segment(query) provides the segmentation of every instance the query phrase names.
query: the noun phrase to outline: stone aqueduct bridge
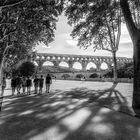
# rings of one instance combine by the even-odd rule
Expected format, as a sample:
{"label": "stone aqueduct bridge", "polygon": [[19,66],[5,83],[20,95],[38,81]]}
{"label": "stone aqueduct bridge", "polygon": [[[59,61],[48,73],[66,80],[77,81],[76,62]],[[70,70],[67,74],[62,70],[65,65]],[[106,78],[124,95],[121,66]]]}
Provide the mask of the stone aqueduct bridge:
{"label": "stone aqueduct bridge", "polygon": [[[113,62],[113,58],[112,57],[102,56],[97,56],[81,55],[77,55],[63,54],[59,54],[43,53],[37,53],[37,55],[33,58],[33,62],[34,61],[39,65],[37,66],[41,69],[43,66],[43,65],[46,61],[50,61],[51,62],[57,67],[62,62],[66,62],[68,65],[70,69],[74,67],[73,66],[75,62],[79,62],[81,64],[83,72],[84,71],[86,71],[87,64],[91,62],[95,64],[96,66],[97,71],[100,71],[101,69],[101,65],[103,62],[107,64],[108,68],[108,69],[112,67]],[[133,59],[131,58],[121,57],[117,57],[117,63],[121,63],[120,64],[124,63],[128,63],[133,61]]]}

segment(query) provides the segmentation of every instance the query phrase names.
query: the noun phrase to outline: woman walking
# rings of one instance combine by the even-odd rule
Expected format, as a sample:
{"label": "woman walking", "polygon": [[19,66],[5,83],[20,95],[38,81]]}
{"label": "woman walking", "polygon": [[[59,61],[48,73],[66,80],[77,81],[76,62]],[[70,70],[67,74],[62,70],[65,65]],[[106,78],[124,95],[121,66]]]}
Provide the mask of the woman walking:
{"label": "woman walking", "polygon": [[6,78],[4,76],[1,83],[2,89],[1,97],[2,96],[3,98],[5,87],[6,89]]}
{"label": "woman walking", "polygon": [[31,80],[29,76],[26,81],[27,87],[27,94],[30,95],[31,93],[32,80]]}

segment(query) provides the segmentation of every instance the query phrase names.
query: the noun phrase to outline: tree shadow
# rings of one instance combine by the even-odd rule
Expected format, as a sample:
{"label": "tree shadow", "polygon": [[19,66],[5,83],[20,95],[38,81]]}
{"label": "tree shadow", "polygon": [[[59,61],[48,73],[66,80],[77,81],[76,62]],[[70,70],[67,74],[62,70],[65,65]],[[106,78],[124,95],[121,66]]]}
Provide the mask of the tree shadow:
{"label": "tree shadow", "polygon": [[76,88],[71,90],[66,93],[65,94],[70,96],[70,94],[72,98],[83,99],[89,100],[88,101],[88,103],[91,103],[96,102],[96,104],[101,105],[107,107],[116,111],[119,111],[127,114],[130,115],[134,116],[135,114],[133,110],[129,104],[127,100],[119,91],[114,89],[114,88],[110,87],[112,88],[110,88],[103,90],[90,90],[86,88]]}
{"label": "tree shadow", "polygon": [[[131,131],[133,138],[139,138],[138,132],[138,128],[140,128],[140,124],[138,120],[134,120],[131,116],[124,114],[120,115],[117,111],[110,111],[110,109],[125,112],[129,113],[129,108],[127,105],[127,100],[122,95],[119,91],[115,90],[90,90],[86,88],[76,88],[69,91],[63,91],[57,90],[49,94],[37,95],[34,94],[30,96],[14,97],[9,98],[5,98],[3,104],[3,110],[0,115],[0,140],[18,140],[39,139],[39,140],[43,139],[52,140],[56,137],[60,139],[71,140],[71,139],[78,140],[93,139],[99,137],[98,139],[109,138],[111,134],[113,134],[113,138],[125,140],[123,133],[129,136]],[[104,108],[106,109],[100,107],[103,106],[110,108],[111,109]],[[105,131],[104,134],[100,132]]]}

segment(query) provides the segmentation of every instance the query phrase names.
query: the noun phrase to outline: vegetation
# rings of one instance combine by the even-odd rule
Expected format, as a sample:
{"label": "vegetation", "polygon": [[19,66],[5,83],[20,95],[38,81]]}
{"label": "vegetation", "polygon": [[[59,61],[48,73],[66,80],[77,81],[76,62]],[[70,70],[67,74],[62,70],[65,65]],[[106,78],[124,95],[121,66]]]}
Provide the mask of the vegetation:
{"label": "vegetation", "polygon": [[63,73],[62,78],[66,79],[70,77],[70,75],[68,74],[64,74]]}
{"label": "vegetation", "polygon": [[[117,72],[118,78],[133,78],[133,71],[134,73],[133,67],[133,63],[125,63],[127,64],[122,65],[124,66],[118,67]],[[113,70],[108,71],[106,74],[102,75],[105,77],[112,78],[113,76]]]}
{"label": "vegetation", "polygon": [[82,74],[78,74],[77,73],[76,78],[83,78],[85,76]]}
{"label": "vegetation", "polygon": [[91,74],[89,78],[98,78],[100,76],[96,73],[92,73],[94,74]]}
{"label": "vegetation", "polygon": [[58,19],[58,17],[62,11],[63,7],[62,8],[61,0],[58,0],[56,3],[52,1],[44,0],[27,0],[1,0],[0,3],[0,75],[2,75],[3,71],[4,63],[8,63],[9,67],[13,66],[14,65],[23,59],[25,59],[28,54],[29,56],[33,48],[37,43],[42,42],[46,44],[47,46],[52,40],[53,42],[54,35],[54,31],[56,28],[56,23]]}
{"label": "vegetation", "polygon": [[118,49],[120,39],[121,31],[121,12],[119,3],[115,0],[114,0],[110,3],[109,1],[105,2],[104,0],[100,1],[85,1],[77,0],[75,1],[71,1],[66,10],[66,16],[68,17],[69,23],[70,25],[74,25],[74,28],[71,34],[73,38],[78,38],[78,45],[81,47],[87,48],[89,47],[93,47],[94,51],[98,49],[106,50],[112,53],[113,60],[114,64],[114,82],[118,81],[117,80],[117,66],[116,53]]}
{"label": "vegetation", "polygon": [[27,61],[22,63],[17,67],[16,72],[17,70],[17,72],[20,76],[24,76],[28,77],[29,76],[33,76],[34,75],[36,71],[36,67],[35,67],[34,63]]}
{"label": "vegetation", "polygon": [[[80,36],[78,40],[78,45],[80,44],[84,46],[85,46],[86,43],[86,46],[92,45],[93,41],[92,40],[95,34],[100,31],[100,27],[104,26],[103,25],[102,20],[106,11],[112,7],[112,3],[116,2],[115,3],[120,5],[126,25],[132,40],[134,49],[134,55],[133,53],[134,63],[134,76],[133,105],[134,108],[140,108],[140,88],[137,87],[140,87],[140,69],[139,71],[140,65],[140,38],[140,28],[139,30],[140,24],[140,1],[138,0],[111,0],[113,1],[107,0],[99,0],[101,1],[96,0],[92,0],[84,1],[78,0],[72,1],[74,0],[68,0],[70,1],[70,5],[66,13],[68,17],[69,23],[71,24],[75,23],[75,24],[79,23],[79,26],[78,26],[74,29],[72,33],[73,37]],[[115,16],[116,10],[114,7],[108,14],[110,15],[110,13],[114,14]],[[94,13],[93,14],[89,16],[86,15],[90,13]],[[88,22],[92,21],[90,24]],[[92,36],[90,35],[88,34],[92,34]],[[83,27],[85,28],[80,28]]]}

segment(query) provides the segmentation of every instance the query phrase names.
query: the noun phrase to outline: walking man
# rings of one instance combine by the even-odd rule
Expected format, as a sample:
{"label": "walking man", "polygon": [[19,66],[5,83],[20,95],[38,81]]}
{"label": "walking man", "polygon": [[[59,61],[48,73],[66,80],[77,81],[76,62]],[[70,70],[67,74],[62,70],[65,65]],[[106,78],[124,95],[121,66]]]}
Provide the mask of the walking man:
{"label": "walking man", "polygon": [[39,94],[42,94],[42,92],[44,81],[43,75],[42,74],[39,80]]}
{"label": "walking man", "polygon": [[12,94],[13,96],[15,94],[16,84],[16,78],[14,77],[12,77],[11,82]]}
{"label": "walking man", "polygon": [[51,74],[47,74],[45,83],[46,85],[46,93],[49,93],[50,89],[50,85],[52,84],[52,79],[50,75]]}
{"label": "walking man", "polygon": [[21,77],[19,75],[16,79],[17,92],[17,94],[20,94],[21,87],[22,81]]}
{"label": "walking man", "polygon": [[39,82],[39,80],[36,75],[34,81],[33,79],[34,84],[35,94],[39,93],[38,92]]}

